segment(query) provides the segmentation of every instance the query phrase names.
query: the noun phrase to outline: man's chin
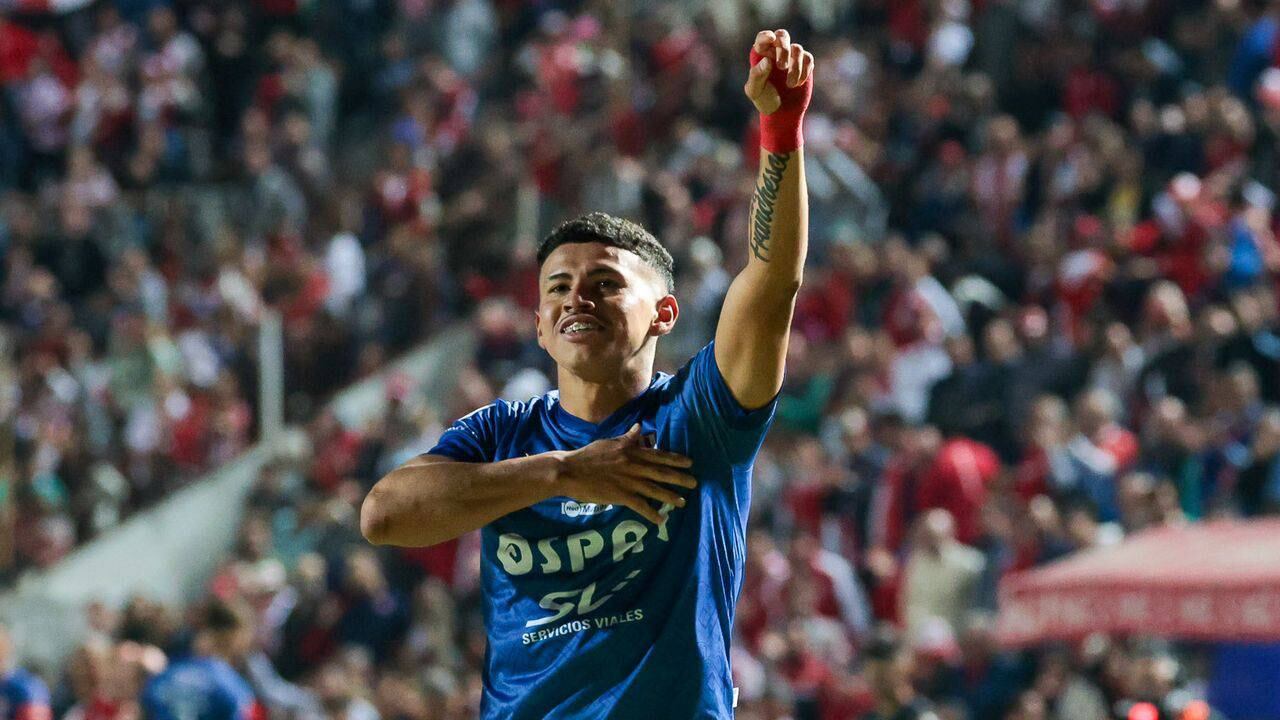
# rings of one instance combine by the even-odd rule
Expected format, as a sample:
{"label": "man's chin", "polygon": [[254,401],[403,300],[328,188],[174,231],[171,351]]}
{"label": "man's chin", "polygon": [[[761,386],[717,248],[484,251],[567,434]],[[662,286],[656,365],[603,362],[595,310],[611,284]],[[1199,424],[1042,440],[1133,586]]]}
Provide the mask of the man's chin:
{"label": "man's chin", "polygon": [[620,360],[605,348],[575,343],[561,348],[553,357],[560,369],[565,370],[582,379],[593,382],[602,382],[615,379],[619,375]]}

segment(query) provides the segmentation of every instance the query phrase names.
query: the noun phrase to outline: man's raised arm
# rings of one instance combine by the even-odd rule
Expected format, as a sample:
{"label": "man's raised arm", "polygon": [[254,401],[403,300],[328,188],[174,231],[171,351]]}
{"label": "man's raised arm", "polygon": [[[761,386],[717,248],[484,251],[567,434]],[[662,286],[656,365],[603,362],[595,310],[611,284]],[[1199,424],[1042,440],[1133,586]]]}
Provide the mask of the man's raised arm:
{"label": "man's raised arm", "polygon": [[751,68],[744,90],[761,115],[760,169],[750,206],[748,263],[731,284],[720,316],[715,339],[715,360],[737,402],[749,409],[765,406],[781,389],[788,338],[796,296],[801,283],[807,248],[808,205],[804,173],[801,124],[812,90],[813,57],[798,44],[792,44],[786,30],[759,32],[751,51]]}

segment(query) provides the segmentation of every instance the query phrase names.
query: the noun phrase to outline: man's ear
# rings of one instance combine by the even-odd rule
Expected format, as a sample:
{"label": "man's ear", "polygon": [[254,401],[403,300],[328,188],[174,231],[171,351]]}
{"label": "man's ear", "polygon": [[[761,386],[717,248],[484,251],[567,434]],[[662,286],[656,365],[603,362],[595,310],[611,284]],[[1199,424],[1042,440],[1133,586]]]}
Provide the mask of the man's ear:
{"label": "man's ear", "polygon": [[535,329],[538,345],[545,350],[546,346],[544,342],[541,328],[540,315],[539,311],[534,311]]}
{"label": "man's ear", "polygon": [[656,336],[666,335],[671,332],[679,316],[679,310],[678,303],[673,295],[669,294],[657,301],[655,318],[651,326],[651,332]]}

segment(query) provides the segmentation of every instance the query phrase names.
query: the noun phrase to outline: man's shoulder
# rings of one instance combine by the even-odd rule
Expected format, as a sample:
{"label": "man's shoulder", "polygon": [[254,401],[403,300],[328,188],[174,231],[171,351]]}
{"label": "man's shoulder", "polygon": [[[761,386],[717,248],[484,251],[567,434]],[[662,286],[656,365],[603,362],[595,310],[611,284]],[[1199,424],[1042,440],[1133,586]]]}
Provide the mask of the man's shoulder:
{"label": "man's shoulder", "polygon": [[499,398],[490,403],[480,407],[459,418],[457,422],[465,422],[475,420],[490,420],[500,422],[527,417],[535,415],[554,404],[555,400],[554,391],[543,395],[532,397],[526,400],[516,401]]}
{"label": "man's shoulder", "polygon": [[209,675],[221,674],[227,671],[235,672],[234,668],[227,662],[219,658],[211,656],[190,654],[169,663],[165,669],[153,678],[157,680],[187,674],[194,674],[199,673]]}
{"label": "man's shoulder", "polygon": [[0,682],[6,695],[12,699],[16,697],[24,701],[32,700],[47,699],[48,687],[40,677],[22,668],[16,668],[6,676]]}
{"label": "man's shoulder", "polygon": [[705,373],[709,370],[717,370],[714,352],[714,341],[710,341],[691,356],[672,374],[663,378],[664,387],[673,389],[683,387],[693,375]]}

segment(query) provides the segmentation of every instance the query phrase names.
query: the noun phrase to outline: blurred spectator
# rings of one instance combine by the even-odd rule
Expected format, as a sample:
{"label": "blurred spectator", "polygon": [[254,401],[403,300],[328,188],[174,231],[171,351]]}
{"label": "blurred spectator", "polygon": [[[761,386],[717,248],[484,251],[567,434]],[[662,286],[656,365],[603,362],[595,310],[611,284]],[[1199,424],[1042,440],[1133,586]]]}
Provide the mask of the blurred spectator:
{"label": "blurred spectator", "polygon": [[7,628],[0,627],[0,674],[0,690],[5,704],[7,716],[16,720],[41,720],[51,717],[50,695],[48,687],[42,679],[22,668],[17,666],[12,644]]}
{"label": "blurred spectator", "polygon": [[338,622],[338,637],[341,641],[365,648],[379,661],[387,659],[395,653],[408,630],[407,608],[402,598],[389,587],[375,556],[371,552],[355,553],[348,558],[346,570],[347,609]]}
{"label": "blurred spectator", "polygon": [[248,684],[233,666],[241,662],[251,650],[254,630],[248,608],[213,600],[204,609],[200,624],[192,643],[192,656],[174,662],[149,681],[142,692],[142,703],[147,717],[162,718],[179,718],[191,715],[201,718],[257,718],[262,712]]}
{"label": "blurred spectator", "polygon": [[944,631],[954,637],[968,609],[974,606],[978,578],[983,570],[984,560],[979,552],[956,541],[954,520],[946,510],[934,509],[925,513],[917,523],[911,549],[905,564],[902,597],[904,626],[908,637],[918,638],[932,619],[940,619],[945,622]]}

